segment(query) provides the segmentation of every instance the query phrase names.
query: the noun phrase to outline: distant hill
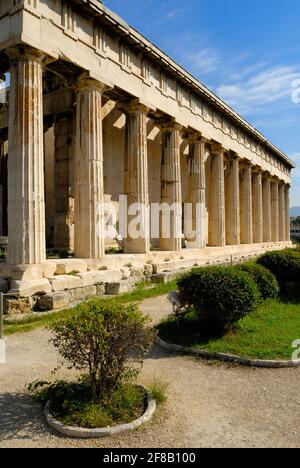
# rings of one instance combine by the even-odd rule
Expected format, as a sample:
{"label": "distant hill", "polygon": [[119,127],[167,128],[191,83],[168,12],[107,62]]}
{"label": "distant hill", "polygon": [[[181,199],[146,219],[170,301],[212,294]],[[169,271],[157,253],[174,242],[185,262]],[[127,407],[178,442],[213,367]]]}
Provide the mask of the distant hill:
{"label": "distant hill", "polygon": [[290,211],[290,215],[291,217],[295,217],[300,216],[300,207],[292,207]]}

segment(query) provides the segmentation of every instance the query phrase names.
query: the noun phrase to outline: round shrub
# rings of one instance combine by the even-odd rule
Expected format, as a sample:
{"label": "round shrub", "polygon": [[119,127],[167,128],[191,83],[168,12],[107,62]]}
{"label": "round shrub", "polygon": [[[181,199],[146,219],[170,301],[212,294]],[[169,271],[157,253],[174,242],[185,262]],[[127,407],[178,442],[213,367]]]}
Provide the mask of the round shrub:
{"label": "round shrub", "polygon": [[251,276],[256,283],[263,299],[265,300],[269,298],[276,298],[278,295],[280,290],[278,282],[274,274],[269,270],[261,265],[253,263],[245,263],[237,267],[238,269],[247,273]]}
{"label": "round shrub", "polygon": [[200,322],[212,332],[218,333],[230,328],[245,316],[253,311],[259,302],[260,298],[260,294],[257,285],[253,279],[249,274],[234,267],[206,267],[192,270],[191,272],[184,275],[178,280],[179,295],[182,302],[187,305],[190,309],[194,308]]}
{"label": "round shrub", "polygon": [[300,278],[300,252],[296,250],[288,250],[269,252],[260,257],[256,262],[266,268],[274,274],[279,284],[282,291],[286,291],[288,284],[294,282],[299,282]]}

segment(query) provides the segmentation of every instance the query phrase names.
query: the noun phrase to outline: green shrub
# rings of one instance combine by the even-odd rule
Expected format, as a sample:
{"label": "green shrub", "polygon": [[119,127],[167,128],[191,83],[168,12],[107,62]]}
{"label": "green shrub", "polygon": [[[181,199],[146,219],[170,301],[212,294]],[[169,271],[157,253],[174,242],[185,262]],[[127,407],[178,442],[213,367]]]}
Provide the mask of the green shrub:
{"label": "green shrub", "polygon": [[300,282],[300,252],[296,250],[288,249],[286,250],[269,252],[260,257],[256,262],[266,268],[274,274],[280,286],[282,292],[286,291],[289,283],[296,282]]}
{"label": "green shrub", "polygon": [[274,274],[269,270],[261,265],[254,263],[247,263],[237,266],[238,269],[247,273],[253,278],[257,285],[263,300],[270,298],[275,298],[278,296],[280,288],[276,278]]}
{"label": "green shrub", "polygon": [[255,282],[248,273],[238,270],[234,267],[206,267],[192,270],[191,272],[184,275],[178,280],[179,295],[182,302],[187,305],[189,309],[194,308],[200,322],[212,332],[218,333],[230,328],[245,316],[253,311],[259,302],[260,298],[260,294],[257,286]]}
{"label": "green shrub", "polygon": [[93,402],[111,398],[113,392],[124,382],[138,373],[138,364],[142,365],[144,355],[149,350],[154,338],[154,331],[149,328],[150,319],[142,314],[135,304],[123,305],[113,300],[106,300],[94,298],[78,306],[71,315],[56,322],[49,327],[53,334],[52,342],[64,359],[74,368],[85,372],[85,377],[91,389]]}

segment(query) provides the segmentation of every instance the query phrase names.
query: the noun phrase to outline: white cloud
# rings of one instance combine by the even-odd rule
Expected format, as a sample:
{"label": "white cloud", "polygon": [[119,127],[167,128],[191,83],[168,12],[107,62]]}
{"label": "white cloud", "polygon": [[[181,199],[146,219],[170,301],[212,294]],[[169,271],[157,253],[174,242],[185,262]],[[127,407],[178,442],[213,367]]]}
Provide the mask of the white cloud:
{"label": "white cloud", "polygon": [[204,74],[208,74],[216,71],[220,63],[220,60],[218,55],[213,49],[205,48],[204,49],[187,54],[186,58],[193,68],[194,72]]}
{"label": "white cloud", "polygon": [[242,113],[247,114],[259,110],[265,106],[284,101],[288,99],[291,104],[292,84],[294,80],[300,77],[300,68],[289,66],[277,66],[264,69],[258,73],[251,76],[244,80],[229,84],[223,84],[217,87],[217,93],[226,101]]}

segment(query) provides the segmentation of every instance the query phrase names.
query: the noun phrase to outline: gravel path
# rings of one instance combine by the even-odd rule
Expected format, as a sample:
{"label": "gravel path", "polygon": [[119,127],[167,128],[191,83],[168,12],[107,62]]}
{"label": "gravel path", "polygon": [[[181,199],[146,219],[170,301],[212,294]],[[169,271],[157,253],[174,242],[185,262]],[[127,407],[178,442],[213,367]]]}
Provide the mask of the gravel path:
{"label": "gravel path", "polygon": [[[151,381],[155,375],[162,378],[170,383],[169,398],[165,407],[161,408],[151,423],[131,434],[111,439],[83,441],[66,439],[57,435],[46,427],[40,408],[33,404],[26,391],[27,384],[36,379],[49,379],[51,370],[57,366],[58,359],[55,350],[48,342],[49,334],[43,328],[26,334],[14,335],[7,340],[8,354],[8,365],[0,365],[0,447],[145,447],[149,448],[180,447],[186,448],[205,447],[300,447],[300,369],[260,370],[244,368],[237,366],[196,361],[195,358],[169,354],[155,346],[145,362],[141,378],[144,383]],[[142,306],[143,310],[151,313],[155,322],[171,310],[165,298],[145,300]],[[60,377],[68,371],[60,370]]]}

